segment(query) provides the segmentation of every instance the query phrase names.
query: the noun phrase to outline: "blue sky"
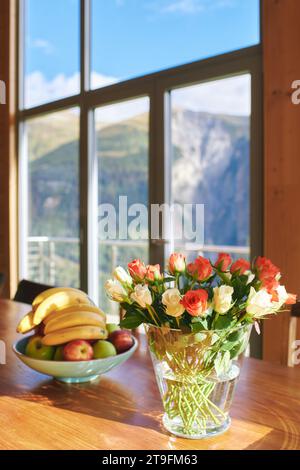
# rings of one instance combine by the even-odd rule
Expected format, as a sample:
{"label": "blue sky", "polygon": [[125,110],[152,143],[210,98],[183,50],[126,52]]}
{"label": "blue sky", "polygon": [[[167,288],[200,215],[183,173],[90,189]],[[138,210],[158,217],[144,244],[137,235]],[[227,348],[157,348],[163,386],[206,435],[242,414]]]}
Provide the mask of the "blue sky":
{"label": "blue sky", "polygon": [[[259,0],[93,0],[92,17],[93,34],[92,69],[96,73],[93,81],[95,85],[125,79],[255,44],[259,39]],[[37,87],[38,79],[44,83],[44,88],[50,87],[49,82],[56,80],[52,87],[64,86],[64,94],[68,88],[78,86],[79,57],[79,0],[27,0],[26,39],[26,76],[39,72],[32,83]],[[62,78],[74,81],[62,85]]]}

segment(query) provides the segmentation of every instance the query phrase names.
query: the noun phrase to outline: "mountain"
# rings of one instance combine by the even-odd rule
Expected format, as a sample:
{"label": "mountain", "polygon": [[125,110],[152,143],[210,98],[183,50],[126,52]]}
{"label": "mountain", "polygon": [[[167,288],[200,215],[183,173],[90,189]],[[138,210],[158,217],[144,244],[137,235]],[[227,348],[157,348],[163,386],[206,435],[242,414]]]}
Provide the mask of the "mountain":
{"label": "mountain", "polygon": [[[249,118],[198,112],[185,109],[177,109],[173,112],[172,127],[173,161],[171,174],[173,200],[177,203],[196,203],[205,204],[205,244],[248,245],[249,238]],[[30,235],[78,237],[79,231],[79,194],[78,123],[78,116],[74,113],[68,115],[66,123],[48,119],[40,123],[37,119],[31,129],[29,177],[30,175]],[[128,195],[128,204],[139,203],[147,204],[148,196],[148,116],[144,114],[131,119],[96,128],[96,143],[99,171],[99,202],[117,205],[119,195]],[[129,249],[120,248],[117,263],[126,262],[130,256],[147,255],[144,249]],[[78,249],[59,245],[56,253],[78,264]],[[105,248],[101,252],[100,269],[104,274],[111,271],[111,249]]]}
{"label": "mountain", "polygon": [[204,205],[205,244],[230,245],[247,245],[249,229],[249,118],[243,117],[218,115],[187,110],[178,110],[173,114],[172,125],[172,139],[176,158],[172,170],[173,201],[181,204],[194,202]]}

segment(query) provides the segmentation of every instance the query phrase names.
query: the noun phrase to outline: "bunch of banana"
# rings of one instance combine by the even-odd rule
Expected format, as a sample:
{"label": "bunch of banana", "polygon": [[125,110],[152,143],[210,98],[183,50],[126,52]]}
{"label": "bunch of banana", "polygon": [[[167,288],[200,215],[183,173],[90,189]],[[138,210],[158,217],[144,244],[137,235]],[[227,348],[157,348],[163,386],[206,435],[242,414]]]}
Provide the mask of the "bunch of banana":
{"label": "bunch of banana", "polygon": [[52,288],[38,295],[34,300],[32,304],[32,311],[27,314],[19,323],[17,327],[17,332],[24,334],[34,329],[40,325],[43,324],[44,335],[41,341],[46,345],[59,345],[77,339],[84,339],[89,340],[104,339],[107,337],[106,324],[106,317],[103,311],[94,305],[87,295],[82,291],[72,288]]}

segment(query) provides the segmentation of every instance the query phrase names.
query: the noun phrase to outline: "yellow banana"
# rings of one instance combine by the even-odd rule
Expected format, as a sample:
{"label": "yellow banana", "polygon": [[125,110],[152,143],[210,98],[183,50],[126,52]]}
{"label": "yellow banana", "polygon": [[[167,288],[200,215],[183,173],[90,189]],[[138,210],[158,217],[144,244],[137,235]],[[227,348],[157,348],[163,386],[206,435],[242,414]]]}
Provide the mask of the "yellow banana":
{"label": "yellow banana", "polygon": [[71,341],[80,339],[87,340],[91,340],[104,339],[108,337],[107,331],[103,328],[96,326],[84,325],[82,326],[77,326],[56,331],[48,334],[42,338],[42,344],[50,346],[63,344]]}
{"label": "yellow banana", "polygon": [[33,323],[36,325],[40,324],[49,314],[55,311],[60,308],[67,307],[73,305],[75,306],[79,304],[90,304],[90,300],[88,298],[84,293],[80,291],[76,292],[72,291],[64,291],[55,293],[44,300],[37,308],[34,313],[33,319]]}
{"label": "yellow banana", "polygon": [[105,323],[101,317],[96,313],[82,311],[82,312],[71,313],[67,313],[62,315],[58,318],[54,318],[45,326],[44,333],[46,335],[55,331],[61,330],[61,329],[73,327],[73,326],[88,325],[98,326],[105,329]]}
{"label": "yellow banana", "polygon": [[34,313],[31,311],[21,319],[17,327],[17,332],[23,334],[28,332],[35,328],[36,325],[33,322],[33,317]]}
{"label": "yellow banana", "polygon": [[71,314],[75,315],[80,312],[84,311],[85,312],[89,312],[98,314],[100,318],[102,318],[105,323],[106,319],[106,316],[104,312],[100,309],[99,308],[92,305],[78,304],[80,305],[73,305],[63,308],[58,309],[46,317],[43,321],[46,325],[55,318],[59,318],[64,315],[68,313],[73,313]]}
{"label": "yellow banana", "polygon": [[45,300],[49,297],[56,293],[63,292],[79,292],[83,294],[84,294],[84,292],[80,290],[75,288],[65,287],[54,287],[56,288],[52,288],[48,289],[36,296],[32,303],[32,307],[34,311],[35,311],[38,306],[39,305]]}

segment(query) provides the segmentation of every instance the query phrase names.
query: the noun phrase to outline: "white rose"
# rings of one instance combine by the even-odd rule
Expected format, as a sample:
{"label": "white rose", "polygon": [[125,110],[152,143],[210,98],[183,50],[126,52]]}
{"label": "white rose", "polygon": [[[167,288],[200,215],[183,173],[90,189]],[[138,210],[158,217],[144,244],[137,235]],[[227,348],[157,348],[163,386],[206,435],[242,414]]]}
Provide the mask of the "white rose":
{"label": "white rose", "polygon": [[244,272],[244,275],[248,276],[248,277],[246,285],[250,284],[254,279],[255,278],[255,274],[254,274],[249,270],[248,270]]}
{"label": "white rose", "polygon": [[112,300],[119,302],[123,302],[124,300],[127,296],[127,292],[119,281],[115,279],[110,279],[106,281],[104,286],[107,294]]}
{"label": "white rose", "polygon": [[176,288],[170,288],[165,291],[162,296],[162,303],[165,305],[167,314],[174,317],[178,317],[182,315],[185,309],[183,305],[180,303],[181,297],[179,290]]}
{"label": "white rose", "polygon": [[285,288],[285,286],[281,285],[279,285],[276,290],[276,291],[278,295],[278,301],[273,302],[273,306],[274,310],[277,310],[281,308],[284,303],[285,305],[285,303],[288,298],[288,294]]}
{"label": "white rose", "polygon": [[274,306],[272,303],[272,296],[264,289],[259,290],[258,292],[251,286],[247,303],[246,312],[257,318],[274,312]]}
{"label": "white rose", "polygon": [[139,284],[135,286],[134,291],[131,295],[131,299],[139,304],[142,308],[146,308],[147,305],[151,305],[152,304],[152,300],[151,293],[147,285],[143,285]]}
{"label": "white rose", "polygon": [[132,279],[131,277],[126,271],[123,267],[119,266],[120,267],[116,267],[113,274],[115,279],[116,279],[121,283],[131,285],[132,283]]}
{"label": "white rose", "polygon": [[232,295],[234,291],[233,287],[225,285],[221,285],[220,287],[216,287],[213,289],[214,293],[213,302],[213,307],[216,312],[220,314],[225,314],[231,308],[232,304]]}

